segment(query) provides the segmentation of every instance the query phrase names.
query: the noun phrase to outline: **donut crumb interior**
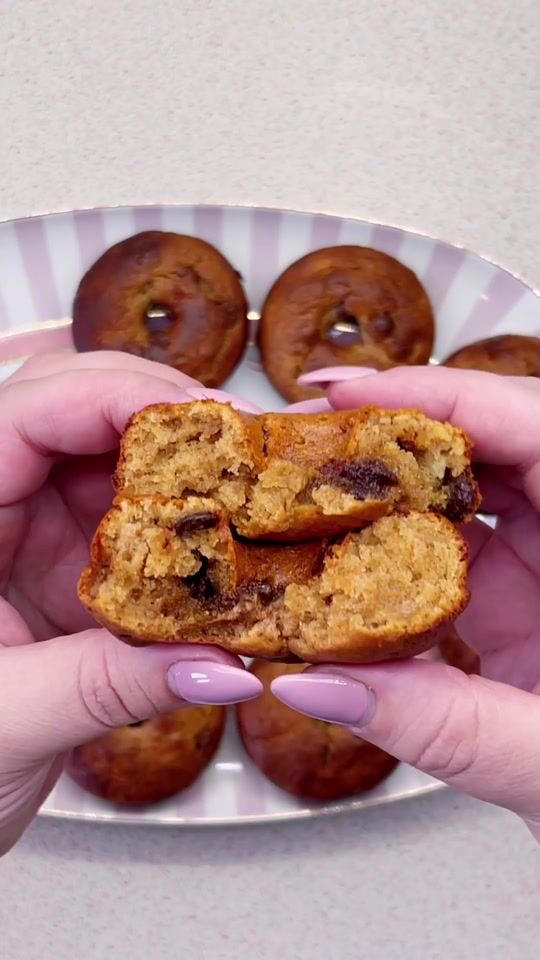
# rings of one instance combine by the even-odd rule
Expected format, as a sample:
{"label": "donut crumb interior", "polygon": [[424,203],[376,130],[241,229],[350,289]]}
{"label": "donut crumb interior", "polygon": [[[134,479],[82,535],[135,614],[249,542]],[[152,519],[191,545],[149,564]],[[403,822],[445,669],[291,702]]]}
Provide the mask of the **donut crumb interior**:
{"label": "donut crumb interior", "polygon": [[[268,414],[252,417],[240,414],[227,405],[206,401],[189,404],[151,406],[134,417],[125,437],[117,477],[118,489],[132,495],[158,494],[180,498],[191,496],[213,497],[227,512],[231,523],[240,535],[253,538],[303,539],[306,535],[326,533],[324,518],[330,531],[335,517],[346,518],[343,529],[357,528],[386,513],[413,510],[438,512],[456,521],[470,518],[478,504],[478,491],[470,470],[470,445],[463,432],[449,424],[435,422],[417,411],[383,411],[375,408],[316,416]],[[322,523],[313,531],[314,517]]]}
{"label": "donut crumb interior", "polygon": [[142,642],[217,642],[239,653],[280,658],[292,653],[307,661],[331,656],[364,660],[380,659],[392,638],[403,652],[403,637],[418,638],[423,649],[431,644],[423,634],[458,614],[466,601],[466,550],[462,538],[448,521],[428,514],[391,515],[335,541],[270,547],[234,540],[217,504],[209,500],[166,500],[156,495],[139,498],[119,497],[94,545],[93,561],[80,582],[80,596],[87,607],[113,631]]}

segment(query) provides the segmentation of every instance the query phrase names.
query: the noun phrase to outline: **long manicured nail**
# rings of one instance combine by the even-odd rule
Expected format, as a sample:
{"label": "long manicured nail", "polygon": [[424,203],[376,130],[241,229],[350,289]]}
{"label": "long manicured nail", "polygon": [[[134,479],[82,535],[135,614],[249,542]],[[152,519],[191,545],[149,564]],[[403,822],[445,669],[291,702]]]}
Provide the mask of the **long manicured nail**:
{"label": "long manicured nail", "polygon": [[316,398],[316,399],[301,401],[290,405],[285,408],[283,412],[288,413],[312,413],[331,412],[333,409],[329,403],[325,398]]}
{"label": "long manicured nail", "polygon": [[248,401],[242,398],[224,391],[202,387],[184,387],[184,392],[190,397],[195,400],[201,400],[210,399],[218,402],[231,404],[234,408],[242,411],[256,414],[261,412],[261,409]]}
{"label": "long manicured nail", "polygon": [[316,718],[341,724],[358,726],[368,723],[374,712],[374,696],[371,690],[361,682],[340,675],[320,672],[314,673],[307,672],[279,677],[272,682],[271,689],[275,696],[290,707],[300,712]]}
{"label": "long manicured nail", "polygon": [[263,688],[261,682],[252,674],[240,668],[214,662],[203,662],[195,660],[178,662],[169,668],[167,677],[169,687],[176,696],[185,701],[196,704],[226,705],[251,699],[259,695]]}
{"label": "long manicured nail", "polygon": [[344,381],[358,379],[362,377],[378,373],[376,369],[367,367],[357,366],[337,366],[311,371],[298,377],[297,382],[302,385],[319,386],[323,388],[328,384]]}

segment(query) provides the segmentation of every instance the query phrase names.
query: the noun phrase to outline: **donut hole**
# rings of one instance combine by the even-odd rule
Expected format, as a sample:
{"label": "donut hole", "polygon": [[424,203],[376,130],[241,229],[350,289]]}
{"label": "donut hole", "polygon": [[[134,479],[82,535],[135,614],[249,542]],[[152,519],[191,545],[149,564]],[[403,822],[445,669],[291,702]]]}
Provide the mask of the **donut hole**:
{"label": "donut hole", "polygon": [[146,308],[144,314],[144,324],[148,333],[153,334],[168,333],[176,320],[176,316],[172,308],[160,303],[150,303]]}

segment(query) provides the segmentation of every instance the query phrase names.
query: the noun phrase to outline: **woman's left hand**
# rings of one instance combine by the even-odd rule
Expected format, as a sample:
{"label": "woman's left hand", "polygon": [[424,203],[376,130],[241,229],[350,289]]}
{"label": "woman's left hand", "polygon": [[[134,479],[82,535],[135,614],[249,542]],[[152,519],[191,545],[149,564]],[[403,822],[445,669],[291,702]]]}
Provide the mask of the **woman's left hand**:
{"label": "woman's left hand", "polygon": [[0,855],[16,841],[54,785],[62,769],[64,754],[75,746],[109,730],[190,703],[229,703],[256,696],[262,687],[244,668],[239,659],[215,647],[176,645],[129,647],[96,625],[77,599],[77,580],[88,559],[89,540],[112,499],[110,477],[121,432],[132,414],[146,405],[159,402],[185,402],[209,394],[194,381],[169,368],[127,355],[103,353],[49,356],[32,360],[0,387]]}

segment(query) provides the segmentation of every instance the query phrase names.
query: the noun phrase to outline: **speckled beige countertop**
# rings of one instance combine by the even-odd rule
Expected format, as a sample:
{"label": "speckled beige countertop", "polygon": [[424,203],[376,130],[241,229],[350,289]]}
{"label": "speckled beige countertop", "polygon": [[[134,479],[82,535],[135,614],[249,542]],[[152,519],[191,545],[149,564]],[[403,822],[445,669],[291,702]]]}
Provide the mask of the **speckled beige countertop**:
{"label": "speckled beige countertop", "polygon": [[[21,0],[0,10],[2,148],[0,152],[0,218],[73,207],[152,201],[251,203],[347,213],[411,227],[480,250],[540,287],[539,219],[540,8],[535,0],[355,0],[273,0],[56,0]],[[538,853],[524,828],[508,814],[445,791],[423,799],[335,819],[280,827],[188,832],[38,822],[0,866],[0,957],[4,960],[309,960],[527,960],[538,957]]]}

